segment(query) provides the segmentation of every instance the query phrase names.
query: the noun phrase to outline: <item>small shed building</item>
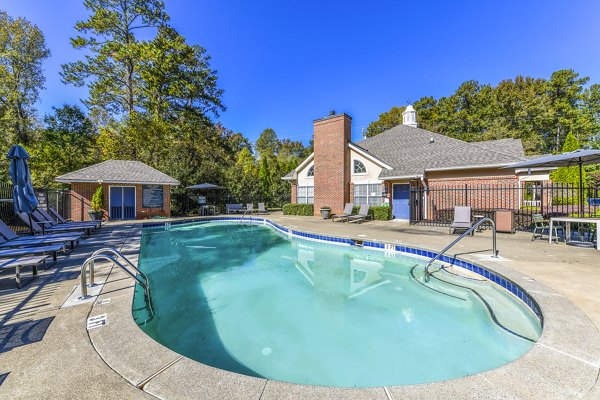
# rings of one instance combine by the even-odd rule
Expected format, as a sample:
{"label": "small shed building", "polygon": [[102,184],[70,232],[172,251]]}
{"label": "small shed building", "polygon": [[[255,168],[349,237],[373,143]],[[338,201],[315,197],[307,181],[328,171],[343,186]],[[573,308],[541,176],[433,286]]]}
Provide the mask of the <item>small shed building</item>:
{"label": "small shed building", "polygon": [[105,218],[113,220],[132,219],[141,219],[156,216],[163,216],[167,217],[171,216],[170,203],[170,190],[172,186],[177,186],[180,182],[175,179],[140,161],[120,160],[108,160],[91,166],[59,176],[55,180],[62,183],[67,183],[71,185],[71,217],[75,222],[89,219],[88,214],[92,197],[99,185],[104,187]]}

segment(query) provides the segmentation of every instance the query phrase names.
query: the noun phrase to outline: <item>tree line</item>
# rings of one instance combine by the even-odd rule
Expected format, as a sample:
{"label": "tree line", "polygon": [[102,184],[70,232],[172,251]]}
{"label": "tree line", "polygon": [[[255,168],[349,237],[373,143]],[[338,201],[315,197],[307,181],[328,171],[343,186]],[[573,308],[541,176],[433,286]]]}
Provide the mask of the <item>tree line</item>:
{"label": "tree line", "polygon": [[[223,90],[219,88],[217,72],[211,68],[209,56],[204,48],[196,44],[191,44],[170,25],[163,0],[83,0],[89,16],[75,24],[75,34],[71,39],[72,47],[83,51],[82,58],[62,64],[61,78],[64,84],[87,88],[89,94],[83,101],[85,108],[72,104],[65,104],[39,119],[35,106],[45,82],[43,63],[50,55],[41,30],[25,18],[14,18],[0,11],[0,130],[4,133],[0,139],[0,149],[5,155],[11,145],[18,143],[26,147],[32,156],[30,163],[34,184],[38,186],[61,186],[53,180],[57,176],[108,159],[136,159],[177,178],[182,183],[175,191],[173,198],[182,202],[187,197],[186,186],[202,182],[211,182],[228,188],[231,201],[263,201],[272,206],[280,206],[290,194],[290,184],[278,178],[292,170],[306,154],[303,143],[287,139],[280,140],[272,129],[265,130],[254,147],[242,133],[232,131],[215,121],[226,108],[222,101]],[[185,206],[176,203],[176,210]],[[3,174],[2,180],[8,180],[7,174]]]}
{"label": "tree line", "polygon": [[[600,145],[600,84],[588,85],[590,77],[583,77],[573,70],[558,70],[548,79],[518,76],[514,79],[503,80],[497,85],[483,84],[475,80],[470,80],[463,83],[450,96],[437,99],[430,96],[423,97],[414,102],[419,127],[438,133],[466,141],[481,141],[508,138],[522,139],[526,154],[543,154],[557,152],[563,147],[568,133],[572,133],[582,145],[592,147]],[[402,123],[402,113],[406,107],[392,107],[389,111],[382,113],[377,120],[371,123],[366,130],[366,136],[371,137]]]}

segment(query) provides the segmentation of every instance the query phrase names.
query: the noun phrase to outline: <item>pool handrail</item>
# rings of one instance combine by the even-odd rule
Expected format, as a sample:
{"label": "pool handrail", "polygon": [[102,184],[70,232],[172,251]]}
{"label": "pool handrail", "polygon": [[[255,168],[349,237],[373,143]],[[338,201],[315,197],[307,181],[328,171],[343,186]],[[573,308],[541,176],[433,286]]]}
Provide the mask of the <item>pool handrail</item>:
{"label": "pool handrail", "polygon": [[[144,296],[149,308],[150,314],[153,318],[154,312],[148,279],[134,264],[121,253],[112,248],[103,248],[95,252],[82,263],[80,278],[81,280],[81,295],[80,299],[86,299],[90,297],[87,292],[87,271],[89,268],[90,282],[90,286],[94,286],[94,278],[95,260],[101,260],[110,261],[119,267],[143,288],[144,292]],[[120,258],[124,260],[132,267],[135,272],[133,272],[117,259]],[[117,258],[106,254],[104,253],[110,253],[117,256]]]}
{"label": "pool handrail", "polygon": [[492,238],[493,250],[492,258],[498,258],[498,252],[496,246],[496,229],[495,222],[491,219],[486,217],[481,219],[447,246],[427,263],[424,270],[424,278],[426,282],[429,281],[429,267],[445,253],[456,244],[466,236],[468,235],[484,223],[487,222],[491,223],[492,226],[493,236]]}

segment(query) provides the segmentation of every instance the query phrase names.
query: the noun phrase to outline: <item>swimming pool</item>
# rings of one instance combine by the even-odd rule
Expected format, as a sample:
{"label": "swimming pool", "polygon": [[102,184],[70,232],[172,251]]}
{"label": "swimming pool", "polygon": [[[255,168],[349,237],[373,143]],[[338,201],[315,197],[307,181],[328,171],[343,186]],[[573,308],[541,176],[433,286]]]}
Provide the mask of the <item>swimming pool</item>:
{"label": "swimming pool", "polygon": [[332,244],[291,237],[270,226],[220,222],[201,222],[143,229],[139,266],[149,277],[156,316],[148,322],[139,292],[134,299],[134,317],[144,331],[158,342],[185,356],[208,365],[247,375],[301,384],[344,387],[365,387],[422,383],[452,379],[499,367],[519,357],[530,349],[541,333],[540,320],[526,303],[491,281],[458,268],[437,271],[427,284],[422,279],[424,257],[339,245],[349,242],[341,239]]}

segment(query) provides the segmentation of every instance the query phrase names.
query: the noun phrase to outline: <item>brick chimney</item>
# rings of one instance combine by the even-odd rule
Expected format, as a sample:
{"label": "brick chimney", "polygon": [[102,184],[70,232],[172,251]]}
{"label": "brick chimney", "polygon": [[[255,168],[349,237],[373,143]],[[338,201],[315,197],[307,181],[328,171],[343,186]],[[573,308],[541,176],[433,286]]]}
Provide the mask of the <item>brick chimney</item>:
{"label": "brick chimney", "polygon": [[314,120],[314,214],[319,215],[321,206],[330,206],[335,214],[343,211],[345,203],[349,201],[350,179],[350,151],[348,145],[351,139],[351,117],[346,114],[336,114],[332,112],[328,117]]}

